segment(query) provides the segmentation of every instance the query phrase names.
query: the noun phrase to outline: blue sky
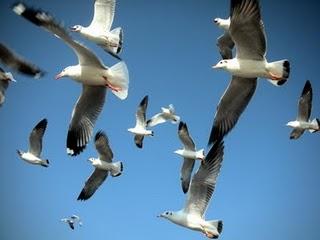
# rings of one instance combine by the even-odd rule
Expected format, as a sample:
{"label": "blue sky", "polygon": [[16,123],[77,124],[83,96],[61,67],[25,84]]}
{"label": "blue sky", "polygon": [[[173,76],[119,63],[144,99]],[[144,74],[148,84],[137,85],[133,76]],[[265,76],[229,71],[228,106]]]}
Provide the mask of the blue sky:
{"label": "blue sky", "polygon": [[[1,41],[46,71],[47,75],[40,80],[34,80],[15,73],[16,83],[11,84],[6,94],[6,102],[0,110],[0,140],[1,150],[0,173],[0,187],[2,191],[0,203],[0,239],[102,239],[205,239],[200,234],[155,217],[164,210],[178,210],[184,205],[185,197],[180,187],[179,174],[182,160],[172,152],[181,146],[177,134],[177,126],[169,123],[154,127],[155,136],[144,140],[144,147],[141,151],[134,145],[133,137],[126,129],[135,125],[135,112],[138,104],[145,95],[149,95],[148,117],[158,112],[162,106],[172,103],[183,120],[187,122],[190,132],[199,148],[206,147],[217,103],[229,83],[230,76],[227,72],[213,70],[210,66],[220,59],[215,43],[217,38],[222,32],[211,21],[216,17],[227,17],[229,12],[229,0],[208,0],[118,1],[113,27],[121,26],[124,31],[124,45],[122,56],[127,63],[130,75],[129,97],[122,102],[109,91],[103,111],[98,120],[94,132],[104,130],[109,137],[116,160],[123,160],[125,172],[118,178],[109,177],[92,198],[85,202],[75,201],[93,168],[86,160],[96,154],[93,142],[89,143],[86,150],[76,158],[67,156],[65,146],[67,131],[72,109],[81,91],[81,86],[69,79],[54,81],[54,76],[65,67],[77,63],[76,55],[63,42],[14,14],[8,7],[14,2],[5,0],[0,2],[0,17]],[[284,125],[296,117],[298,99],[307,78],[311,81],[314,93],[312,117],[320,117],[320,85],[318,77],[319,62],[316,57],[320,55],[318,25],[318,4],[314,1],[293,2],[289,0],[275,1],[263,1],[261,5],[267,35],[268,49],[267,57],[271,61],[287,58],[291,63],[291,75],[287,84],[281,87],[275,87],[265,80],[260,80],[254,97],[235,128],[225,139],[225,154],[222,168],[214,195],[207,212],[207,219],[223,219],[224,228],[220,239],[255,240],[320,239],[319,227],[320,217],[320,184],[319,134],[306,133],[297,141],[289,140],[290,129]],[[62,4],[58,1],[41,1],[31,0],[27,3],[48,11],[67,26],[78,24],[87,25],[91,22],[94,1],[67,0]],[[31,129],[45,116],[49,121],[44,139],[43,156],[51,161],[48,169],[26,164],[17,157],[16,149],[26,150]],[[83,218],[83,227],[72,231],[60,222],[60,218],[76,213]],[[115,60],[93,44],[74,34],[74,37],[87,45],[109,66],[116,64]]]}

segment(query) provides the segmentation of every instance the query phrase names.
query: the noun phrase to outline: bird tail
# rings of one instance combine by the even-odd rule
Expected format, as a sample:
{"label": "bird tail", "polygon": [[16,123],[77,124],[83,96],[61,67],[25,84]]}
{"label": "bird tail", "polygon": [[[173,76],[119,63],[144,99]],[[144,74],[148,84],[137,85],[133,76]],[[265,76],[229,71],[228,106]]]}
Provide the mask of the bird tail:
{"label": "bird tail", "polygon": [[114,85],[118,86],[121,88],[118,90],[112,90],[112,91],[116,96],[122,100],[126,99],[128,94],[129,80],[129,75],[127,67],[125,63],[125,62],[122,61],[114,65],[109,69],[111,72],[111,82],[115,84]]}
{"label": "bird tail", "polygon": [[112,177],[117,177],[121,175],[123,170],[123,164],[120,160],[119,162],[116,162],[112,164],[113,166],[112,171],[111,169],[111,173]]}
{"label": "bird tail", "polygon": [[[281,80],[274,81],[276,80],[269,80],[271,83],[277,86],[281,86],[282,85],[286,82],[289,77],[290,73],[290,62],[287,60],[279,60],[281,61],[277,61],[269,63],[268,64],[267,68],[271,74],[275,77],[279,78]],[[271,75],[270,78],[272,77]]]}
{"label": "bird tail", "polygon": [[49,160],[47,159],[45,160],[41,163],[41,166],[46,167],[50,166],[49,165]]}
{"label": "bird tail", "polygon": [[211,221],[207,221],[209,224],[210,225],[216,229],[217,229],[217,231],[220,235],[223,229],[223,221],[221,220],[213,220]]}
{"label": "bird tail", "polygon": [[312,120],[311,123],[311,124],[315,126],[315,129],[310,129],[309,132],[313,133],[319,131],[320,131],[320,120],[317,118],[316,118]]}
{"label": "bird tail", "polygon": [[205,154],[204,149],[201,149],[197,151],[196,154],[196,158],[199,159],[204,159],[205,158]]}
{"label": "bird tail", "polygon": [[123,31],[121,27],[119,27],[114,29],[110,32],[118,36],[118,40],[117,47],[113,47],[112,50],[115,54],[119,54],[121,52],[123,43]]}

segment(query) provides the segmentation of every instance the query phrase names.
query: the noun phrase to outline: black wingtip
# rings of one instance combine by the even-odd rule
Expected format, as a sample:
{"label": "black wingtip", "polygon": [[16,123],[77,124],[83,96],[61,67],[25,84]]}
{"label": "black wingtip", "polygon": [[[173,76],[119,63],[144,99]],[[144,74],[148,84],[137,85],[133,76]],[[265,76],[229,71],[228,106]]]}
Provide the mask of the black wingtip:
{"label": "black wingtip", "polygon": [[223,229],[223,222],[224,221],[220,220],[219,219],[218,224],[217,230],[220,235]]}
{"label": "black wingtip", "polygon": [[308,79],[305,84],[303,89],[302,94],[303,95],[307,94],[308,92],[312,92],[312,86],[310,81]]}
{"label": "black wingtip", "polygon": [[188,192],[189,188],[189,184],[184,184],[182,181],[182,189],[184,194],[186,194]]}
{"label": "black wingtip", "polygon": [[182,128],[186,128],[184,129],[188,130],[187,124],[185,122],[181,121],[180,120],[178,128],[179,132]]}
{"label": "black wingtip", "polygon": [[136,146],[141,149],[142,149],[143,145],[142,142],[140,143],[136,143]]}
{"label": "black wingtip", "polygon": [[149,98],[147,94],[142,100],[140,103],[141,107],[143,105],[147,105],[148,103],[148,98]]}
{"label": "black wingtip", "polygon": [[77,199],[79,201],[84,201],[88,199],[90,197],[86,195],[84,191],[85,190],[82,190]]}
{"label": "black wingtip", "polygon": [[82,145],[78,146],[77,141],[78,143],[78,137],[77,139],[78,134],[77,131],[73,130],[69,130],[68,132],[67,139],[67,144],[66,142],[67,147],[67,151],[68,155],[72,156],[76,156],[80,154],[86,147],[86,145],[88,141],[82,141]]}
{"label": "black wingtip", "polygon": [[45,118],[43,119],[39,122],[37,124],[34,128],[37,129],[44,129],[45,130],[47,126],[48,122],[49,121]]}
{"label": "black wingtip", "polygon": [[102,138],[107,138],[107,136],[104,131],[100,130],[96,133],[95,137],[95,141],[97,141],[99,138],[104,137]]}

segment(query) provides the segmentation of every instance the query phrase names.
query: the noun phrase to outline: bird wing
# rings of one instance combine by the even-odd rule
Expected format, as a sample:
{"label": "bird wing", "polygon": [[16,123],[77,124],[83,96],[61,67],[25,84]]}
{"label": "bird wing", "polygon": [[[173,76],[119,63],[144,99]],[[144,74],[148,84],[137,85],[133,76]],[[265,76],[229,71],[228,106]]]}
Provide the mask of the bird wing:
{"label": "bird wing", "polygon": [[222,160],[223,160],[224,148],[223,142],[218,142],[213,145],[205,159],[201,164],[198,170],[192,179],[187,196],[184,211],[189,214],[199,215],[197,216],[203,217],[215,188],[217,178],[220,171]]}
{"label": "bird wing", "polygon": [[72,39],[72,38],[64,27],[60,24],[48,13],[41,10],[35,9],[32,8],[23,3],[18,3],[12,6],[13,11],[17,14],[22,16],[36,25],[42,27],[64,41],[69,47],[71,47],[76,54],[80,65],[84,65],[97,66],[104,68],[105,67],[94,53],[83,45],[76,41]]}
{"label": "bird wing", "polygon": [[178,135],[185,148],[185,149],[193,151],[195,151],[195,145],[191,137],[190,137],[186,123],[185,123],[181,121],[179,124],[178,131]]}
{"label": "bird wing", "polygon": [[135,135],[134,140],[135,143],[138,148],[142,148],[143,146],[143,142],[144,136],[142,135]]}
{"label": "bird wing", "polygon": [[309,82],[311,81],[307,80],[304,87],[298,103],[298,113],[297,120],[304,121],[308,121],[310,117],[311,113],[312,105],[312,96],[313,96],[311,83]]}
{"label": "bird wing", "polygon": [[259,60],[263,60],[266,52],[266,41],[264,27],[261,18],[259,2],[258,0],[231,0],[231,9],[230,13],[231,19],[230,27],[229,29],[231,37],[235,43],[236,47],[236,52],[237,58],[244,59]]}
{"label": "bird wing", "polygon": [[303,134],[305,130],[304,129],[300,129],[296,128],[297,129],[293,129],[290,135],[290,139],[297,139]]}
{"label": "bird wing", "polygon": [[230,132],[237,122],[240,116],[247,106],[251,99],[254,94],[257,84],[257,78],[243,78],[235,76],[232,76],[232,80],[222,96],[218,105],[214,120],[213,126],[210,135],[208,144],[211,145],[215,141],[221,139]]}
{"label": "bird wing", "polygon": [[191,175],[194,167],[195,161],[194,159],[186,158],[184,158],[183,164],[181,170],[181,177],[180,177],[182,188],[184,193],[187,193],[188,191],[191,178]]}
{"label": "bird wing", "polygon": [[4,44],[0,43],[0,59],[2,63],[23,74],[34,77],[34,78],[38,78],[44,75],[46,73],[45,72],[35,65],[27,61],[20,57],[16,54],[10,49],[6,46]]}
{"label": "bird wing", "polygon": [[217,39],[217,45],[219,49],[220,54],[223,59],[232,59],[232,50],[234,46],[234,43],[229,33],[229,31],[227,31]]}
{"label": "bird wing", "polygon": [[92,135],[93,131],[94,125],[101,111],[102,111],[105,100],[106,92],[106,88],[102,86],[91,86],[83,85],[82,93],[77,101],[72,113],[71,121],[69,127],[67,138],[67,153],[73,156],[80,154],[86,146]]}
{"label": "bird wing", "polygon": [[43,119],[34,127],[29,137],[29,152],[38,157],[40,156],[42,149],[42,139],[46,129],[47,125],[47,119]]}
{"label": "bird wing", "polygon": [[113,153],[109,145],[109,141],[108,138],[104,132],[100,131],[95,135],[95,146],[99,154],[99,156],[100,160],[105,161],[111,163],[113,158]]}
{"label": "bird wing", "polygon": [[136,113],[136,126],[146,127],[146,111],[148,104],[148,96],[145,96],[140,103],[138,107],[138,109]]}
{"label": "bird wing", "polygon": [[116,1],[114,0],[95,0],[94,3],[94,15],[91,23],[88,28],[92,28],[100,32],[110,31],[113,21],[115,10]]}
{"label": "bird wing", "polygon": [[147,127],[153,127],[159,124],[166,122],[166,120],[163,116],[163,113],[159,113],[155,115],[152,118],[147,121]]}
{"label": "bird wing", "polygon": [[89,199],[95,192],[99,187],[105,180],[108,175],[108,171],[97,169],[95,169],[91,175],[87,180],[85,183],[85,185],[82,190],[77,199],[78,200],[84,200],[82,201]]}

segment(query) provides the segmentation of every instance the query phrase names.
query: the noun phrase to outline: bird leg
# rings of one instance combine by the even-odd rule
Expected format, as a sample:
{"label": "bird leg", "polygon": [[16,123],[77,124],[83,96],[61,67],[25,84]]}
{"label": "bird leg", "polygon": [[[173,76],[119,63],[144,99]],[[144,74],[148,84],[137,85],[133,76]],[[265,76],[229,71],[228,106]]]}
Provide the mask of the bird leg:
{"label": "bird leg", "polygon": [[269,72],[270,77],[271,75],[271,80],[275,80],[278,81],[283,80],[283,77],[276,76],[276,75],[271,72]]}
{"label": "bird leg", "polygon": [[205,236],[206,234],[206,237],[211,238],[215,237],[214,236],[214,235],[206,230],[204,226],[200,225]]}
{"label": "bird leg", "polygon": [[122,90],[122,88],[120,87],[114,86],[111,84],[110,83],[107,78],[108,77],[103,76],[103,78],[106,82],[105,86],[116,92],[118,92]]}

